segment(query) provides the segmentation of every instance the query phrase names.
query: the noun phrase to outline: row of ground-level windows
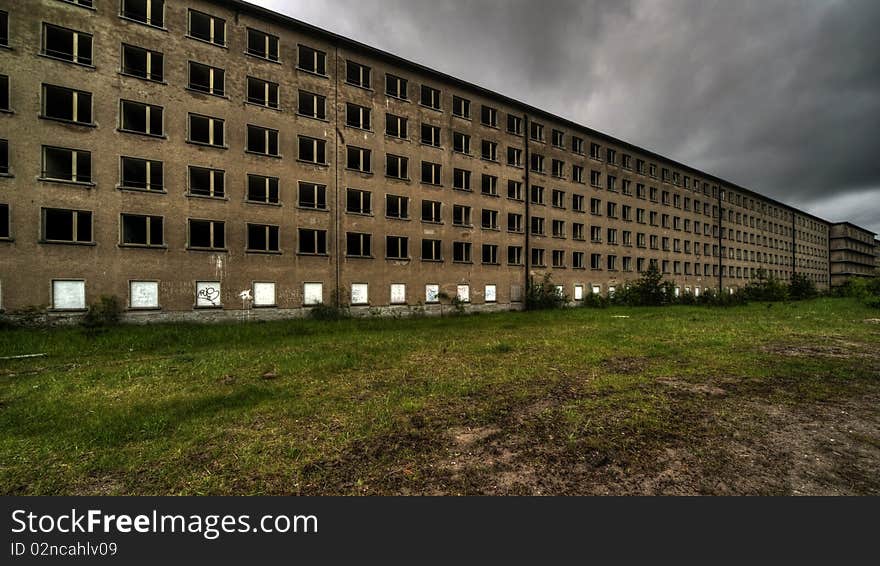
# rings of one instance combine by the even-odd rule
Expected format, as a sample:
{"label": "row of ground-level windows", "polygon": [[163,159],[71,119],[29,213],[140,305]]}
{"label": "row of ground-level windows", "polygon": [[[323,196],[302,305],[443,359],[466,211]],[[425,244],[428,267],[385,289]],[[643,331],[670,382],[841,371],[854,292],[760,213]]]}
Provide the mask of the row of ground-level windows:
{"label": "row of ground-level windows", "polygon": [[[229,307],[277,307],[277,284],[271,281],[253,281],[249,289],[224,294],[223,282],[214,280],[196,280],[193,289],[193,308],[224,308],[224,300]],[[367,283],[352,283],[343,302],[355,306],[367,306],[373,304],[403,305],[414,304],[437,304],[448,298],[437,283],[428,283],[414,295],[408,285],[403,283],[390,283],[384,299],[371,299],[371,285]],[[51,284],[51,304],[54,311],[77,311],[87,309],[86,281],[81,279],[54,279]],[[157,310],[162,308],[160,298],[161,286],[158,280],[129,280],[127,305],[129,309]],[[325,303],[325,285],[321,282],[304,282],[301,291],[302,305],[308,307]],[[586,293],[603,294],[603,284],[593,283],[589,284],[574,284],[570,290],[560,284],[554,288],[561,295],[568,294],[575,301],[583,301]],[[486,284],[475,290],[483,296],[476,301],[492,305],[498,301],[498,288],[496,284]],[[472,303],[472,285],[457,283],[454,298],[463,303]],[[698,286],[675,286],[675,295],[679,296],[682,292],[699,296],[702,289]],[[510,303],[517,303],[523,300],[522,286],[510,285]],[[615,293],[616,285],[605,285],[605,292],[609,297]]]}

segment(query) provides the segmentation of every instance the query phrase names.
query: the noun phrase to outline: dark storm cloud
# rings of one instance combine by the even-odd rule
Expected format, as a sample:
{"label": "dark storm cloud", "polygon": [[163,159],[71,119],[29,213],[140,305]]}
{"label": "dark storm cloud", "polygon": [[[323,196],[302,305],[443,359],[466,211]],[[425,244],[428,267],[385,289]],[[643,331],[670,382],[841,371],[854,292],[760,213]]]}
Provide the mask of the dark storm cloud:
{"label": "dark storm cloud", "polygon": [[880,39],[880,3],[875,0],[831,1],[787,0],[741,1],[727,0],[525,1],[306,0],[302,1],[256,0],[259,4],[471,81],[655,151],[832,220],[852,220],[880,233]]}

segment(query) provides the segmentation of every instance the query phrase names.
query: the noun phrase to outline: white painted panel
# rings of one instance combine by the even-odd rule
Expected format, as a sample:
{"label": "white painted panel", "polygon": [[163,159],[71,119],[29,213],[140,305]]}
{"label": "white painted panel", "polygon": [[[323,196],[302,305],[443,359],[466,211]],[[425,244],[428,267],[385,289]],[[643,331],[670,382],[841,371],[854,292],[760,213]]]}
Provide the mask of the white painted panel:
{"label": "white painted panel", "polygon": [[440,293],[439,285],[433,284],[429,284],[425,286],[425,299],[426,303],[435,303],[439,301],[439,291]]}
{"label": "white painted panel", "polygon": [[53,282],[53,308],[58,309],[86,309],[85,294],[85,281],[57,280]]}
{"label": "white painted panel", "polygon": [[574,300],[583,300],[584,294],[584,289],[583,285],[575,285],[574,290]]}
{"label": "white painted panel", "polygon": [[484,293],[486,302],[497,302],[497,289],[495,284],[485,285],[485,289]]}
{"label": "white painted panel", "polygon": [[390,300],[391,304],[406,304],[406,284],[391,284],[390,293]]}
{"label": "white painted panel", "polygon": [[555,292],[557,296],[562,297],[564,294],[564,287],[561,285],[556,285],[555,288]]}
{"label": "white painted panel", "polygon": [[221,293],[221,286],[219,281],[198,281],[196,284],[196,306],[201,307],[205,307],[222,306]]}
{"label": "white painted panel", "polygon": [[460,301],[465,302],[470,302],[469,291],[469,285],[457,285],[457,297]]}
{"label": "white painted panel", "polygon": [[595,294],[600,294],[601,292],[601,286],[597,285],[592,285],[592,293]]}
{"label": "white painted panel", "polygon": [[351,287],[351,305],[364,305],[368,304],[368,284],[362,283],[354,283]]}
{"label": "white painted panel", "polygon": [[254,297],[253,302],[254,306],[272,306],[276,305],[276,284],[273,282],[255,282],[253,285]]}
{"label": "white painted panel", "polygon": [[304,283],[304,305],[315,305],[323,303],[323,283]]}
{"label": "white painted panel", "polygon": [[130,281],[130,308],[159,308],[159,284],[155,281]]}

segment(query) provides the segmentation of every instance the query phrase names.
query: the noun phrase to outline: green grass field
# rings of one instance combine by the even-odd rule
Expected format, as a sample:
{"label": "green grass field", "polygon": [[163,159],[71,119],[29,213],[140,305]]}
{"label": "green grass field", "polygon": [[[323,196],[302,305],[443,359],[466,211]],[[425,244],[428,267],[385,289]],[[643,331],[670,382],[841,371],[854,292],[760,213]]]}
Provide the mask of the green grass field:
{"label": "green grass field", "polygon": [[45,352],[47,357],[0,361],[0,492],[7,494],[693,494],[880,494],[880,313],[847,299],[821,299],[810,302],[721,308],[694,307],[589,309],[400,320],[297,321],[247,324],[124,326],[97,332],[76,328],[44,330],[0,330],[0,356]]}

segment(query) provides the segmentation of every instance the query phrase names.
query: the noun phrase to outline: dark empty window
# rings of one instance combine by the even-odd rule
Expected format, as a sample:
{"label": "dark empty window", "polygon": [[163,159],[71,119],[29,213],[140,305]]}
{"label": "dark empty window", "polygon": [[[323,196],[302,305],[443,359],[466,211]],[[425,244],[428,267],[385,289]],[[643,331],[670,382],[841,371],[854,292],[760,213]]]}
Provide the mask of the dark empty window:
{"label": "dark empty window", "polygon": [[371,112],[369,108],[349,103],[346,103],[346,125],[353,127],[367,130],[371,130]]}
{"label": "dark empty window", "polygon": [[371,68],[367,66],[351,61],[346,61],[346,82],[353,85],[365,88],[371,88]]}
{"label": "dark empty window", "polygon": [[43,117],[85,124],[92,124],[92,93],[57,86],[43,84]]}
{"label": "dark empty window", "polygon": [[123,156],[121,159],[121,177],[120,188],[147,190],[148,191],[163,191],[163,163],[160,161],[154,161],[140,158],[128,157]]}
{"label": "dark empty window", "polygon": [[122,214],[120,219],[121,225],[121,244],[125,245],[140,246],[162,246],[164,243],[163,230],[163,218],[160,216],[150,216],[142,215]]}
{"label": "dark empty window", "polygon": [[497,150],[498,144],[495,142],[487,140],[482,140],[481,145],[481,157],[486,160],[497,161],[498,157],[497,154]]}
{"label": "dark empty window", "polygon": [[326,53],[303,45],[298,45],[298,67],[303,70],[326,76]]}
{"label": "dark empty window", "polygon": [[194,90],[219,96],[224,96],[225,92],[225,73],[223,69],[213,67],[191,61],[189,64],[189,88]]}
{"label": "dark empty window", "polygon": [[42,53],[48,56],[85,65],[92,65],[92,35],[44,23],[43,30],[43,36]]}
{"label": "dark empty window", "polygon": [[90,243],[93,241],[92,234],[92,212],[86,211],[46,208],[42,210],[43,227],[42,232],[43,240],[50,242]]}
{"label": "dark empty window", "polygon": [[471,207],[462,205],[453,205],[453,225],[460,226],[471,226]]}
{"label": "dark empty window", "polygon": [[326,193],[326,186],[313,183],[299,182],[298,206],[304,208],[325,210],[327,208]]}
{"label": "dark empty window", "polygon": [[440,127],[429,124],[422,123],[421,128],[421,143],[439,148],[441,144],[440,133]]}
{"label": "dark empty window", "polygon": [[9,78],[7,75],[0,75],[0,110],[10,110],[10,101]]}
{"label": "dark empty window", "polygon": [[188,21],[188,32],[190,36],[195,38],[222,46],[226,45],[226,39],[225,35],[226,27],[226,22],[221,18],[190,9]]}
{"label": "dark empty window", "polygon": [[408,259],[409,255],[408,244],[408,238],[401,236],[386,236],[386,257],[390,259]]}
{"label": "dark empty window", "polygon": [[300,90],[298,98],[298,113],[307,116],[320,119],[326,119],[326,97]]}
{"label": "dark empty window", "polygon": [[459,132],[453,132],[453,151],[460,153],[469,154],[470,152],[470,136]]}
{"label": "dark empty window", "polygon": [[255,56],[260,57],[274,61],[278,61],[279,57],[279,38],[277,37],[255,29],[248,28],[247,33],[247,53]]}
{"label": "dark empty window", "polygon": [[442,261],[441,240],[429,239],[423,239],[422,242],[421,259],[427,261]]}
{"label": "dark empty window", "polygon": [[482,209],[481,214],[481,227],[485,229],[498,230],[498,212],[493,210],[486,209]]}
{"label": "dark empty window", "polygon": [[224,121],[220,119],[201,115],[189,114],[189,141],[199,143],[223,147],[224,145]]}
{"label": "dark empty window", "polygon": [[44,146],[43,151],[42,177],[45,179],[87,183],[91,182],[91,152],[73,149]]}
{"label": "dark empty window", "polygon": [[164,81],[164,58],[162,53],[145,49],[144,48],[123,44],[122,49],[122,73],[150,80],[159,81]]}
{"label": "dark empty window", "polygon": [[346,235],[346,256],[363,257],[369,257],[372,255],[371,242],[371,234],[347,232]]}
{"label": "dark empty window", "polygon": [[421,168],[421,182],[426,184],[439,185],[441,184],[441,166],[440,164],[422,161]]}
{"label": "dark empty window", "polygon": [[407,119],[403,117],[387,113],[386,116],[386,134],[390,136],[406,139],[407,137]]}
{"label": "dark empty window", "polygon": [[471,263],[471,258],[472,244],[469,242],[453,242],[453,261],[456,262]]}
{"label": "dark empty window", "polygon": [[277,109],[279,106],[279,85],[275,83],[253,77],[247,77],[247,101],[250,103]]}
{"label": "dark empty window", "polygon": [[441,108],[440,97],[440,90],[422,84],[420,92],[420,103],[425,106],[439,110]]}
{"label": "dark empty window", "polygon": [[497,196],[498,194],[497,190],[498,178],[497,176],[482,174],[481,179],[481,193],[488,196]]}
{"label": "dark empty window", "polygon": [[406,180],[408,177],[408,159],[405,157],[388,154],[386,156],[386,175],[390,177]]}
{"label": "dark empty window", "polygon": [[278,130],[271,129],[253,125],[247,125],[247,151],[272,156],[279,156]]}
{"label": "dark empty window", "polygon": [[189,220],[189,246],[194,248],[217,249],[225,249],[225,223],[221,221],[201,220]]}
{"label": "dark empty window", "polygon": [[405,219],[409,217],[408,212],[408,197],[388,194],[390,195],[386,195],[386,216],[392,218]]}
{"label": "dark empty window", "polygon": [[423,200],[422,203],[422,211],[421,218],[423,222],[440,223],[442,219],[441,212],[441,203],[437,201]]}
{"label": "dark empty window", "polygon": [[463,118],[470,119],[470,100],[457,96],[453,96],[453,115]]}
{"label": "dark empty window", "polygon": [[326,141],[302,136],[300,136],[298,142],[299,153],[298,156],[299,160],[320,164],[326,164]]}
{"label": "dark empty window", "polygon": [[9,35],[8,32],[8,13],[4,11],[0,11],[0,45],[8,46]]}
{"label": "dark empty window", "polygon": [[471,171],[455,168],[453,176],[453,188],[458,190],[471,191]]}
{"label": "dark empty window", "polygon": [[390,74],[386,74],[386,94],[390,95],[390,96],[406,100],[408,99],[407,80]]}
{"label": "dark empty window", "polygon": [[120,129],[129,132],[160,136],[163,135],[163,111],[162,107],[143,103],[125,100],[120,100]]}
{"label": "dark empty window", "polygon": [[522,118],[508,113],[507,131],[514,134],[521,135],[522,133]]}
{"label": "dark empty window", "polygon": [[351,213],[364,214],[372,214],[372,209],[371,205],[372,201],[370,192],[356,189],[348,188],[346,194],[346,211]]}
{"label": "dark empty window", "polygon": [[481,124],[492,127],[497,127],[497,109],[487,106],[483,105],[481,108]]}
{"label": "dark empty window", "polygon": [[8,175],[10,171],[9,158],[8,144],[8,140],[0,139],[0,175]]}
{"label": "dark empty window", "polygon": [[346,167],[355,170],[367,173],[371,172],[371,150],[357,147],[348,146],[346,150]]}
{"label": "dark empty window", "polygon": [[0,204],[0,238],[11,238],[10,215],[10,209],[8,204]]}
{"label": "dark empty window", "polygon": [[270,177],[258,175],[248,174],[247,179],[247,200],[251,202],[256,202],[268,204],[275,204],[279,203],[279,179],[276,177]]}
{"label": "dark empty window", "polygon": [[225,196],[225,173],[221,170],[201,167],[189,166],[189,194],[194,195],[221,198]]}
{"label": "dark empty window", "polygon": [[246,249],[249,251],[272,252],[276,252],[280,251],[279,236],[279,226],[247,223],[247,242]]}
{"label": "dark empty window", "polygon": [[123,0],[121,14],[122,16],[139,22],[158,27],[164,27],[164,8],[165,0]]}
{"label": "dark empty window", "polygon": [[498,264],[498,245],[484,244],[482,246],[482,263],[489,264]]}
{"label": "dark empty window", "polygon": [[298,229],[298,253],[305,254],[317,254],[322,255],[327,254],[327,234],[326,230]]}

